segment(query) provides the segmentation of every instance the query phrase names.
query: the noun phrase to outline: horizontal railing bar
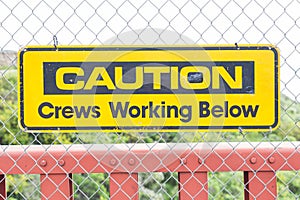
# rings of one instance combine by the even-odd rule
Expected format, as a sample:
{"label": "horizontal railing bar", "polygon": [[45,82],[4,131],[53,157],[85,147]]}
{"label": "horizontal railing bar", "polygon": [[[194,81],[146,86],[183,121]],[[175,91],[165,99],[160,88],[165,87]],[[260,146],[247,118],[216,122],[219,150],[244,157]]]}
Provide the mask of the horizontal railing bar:
{"label": "horizontal railing bar", "polygon": [[174,171],[179,172],[185,172],[228,171],[251,171],[255,170],[264,171],[289,170],[300,170],[299,159],[300,161],[300,142],[275,142],[273,143],[265,142],[259,143],[206,143],[198,144],[194,143],[180,144],[162,144],[158,143],[144,144],[124,144],[68,145],[52,145],[8,146],[2,145],[0,149],[0,169],[3,174],[42,174],[50,172],[53,173],[99,173],[122,172],[132,173],[143,172],[153,172],[157,171],[162,172]]}

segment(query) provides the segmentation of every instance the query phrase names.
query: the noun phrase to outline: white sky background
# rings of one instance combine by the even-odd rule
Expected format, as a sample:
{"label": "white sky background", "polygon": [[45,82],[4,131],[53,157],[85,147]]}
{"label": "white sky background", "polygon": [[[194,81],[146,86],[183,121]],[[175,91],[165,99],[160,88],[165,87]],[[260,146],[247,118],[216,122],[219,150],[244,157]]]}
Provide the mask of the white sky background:
{"label": "white sky background", "polygon": [[281,91],[300,103],[300,3],[293,0],[279,0],[275,1],[269,0],[258,1],[244,0],[217,0],[213,1],[203,0],[175,0],[171,1],[163,0],[110,0],[106,1],[78,0],[67,1],[57,0],[47,0],[43,1],[33,0],[22,1],[14,0],[0,0],[0,50],[12,50],[16,51],[23,46],[37,44],[43,45],[48,44],[53,44],[52,37],[56,35],[60,45],[79,44],[229,44],[237,43],[244,44],[271,43],[279,47],[281,54]]}

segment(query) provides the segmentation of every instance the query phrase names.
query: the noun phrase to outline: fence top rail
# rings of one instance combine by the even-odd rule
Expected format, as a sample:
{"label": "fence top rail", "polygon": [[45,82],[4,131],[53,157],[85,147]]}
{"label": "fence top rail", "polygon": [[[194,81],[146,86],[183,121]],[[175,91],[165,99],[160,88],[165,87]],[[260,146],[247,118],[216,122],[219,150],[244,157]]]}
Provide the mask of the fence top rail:
{"label": "fence top rail", "polygon": [[108,144],[70,145],[36,145],[24,146],[18,145],[0,146],[0,173],[11,174],[21,174],[25,173],[30,174],[67,173],[100,173],[123,172],[136,172],[175,171],[179,172],[190,171],[249,171],[258,170],[262,171],[291,170],[300,170],[300,165],[297,163],[300,159],[300,142],[265,142],[239,143],[235,142],[229,143],[224,142],[220,143],[159,143],[137,144]]}

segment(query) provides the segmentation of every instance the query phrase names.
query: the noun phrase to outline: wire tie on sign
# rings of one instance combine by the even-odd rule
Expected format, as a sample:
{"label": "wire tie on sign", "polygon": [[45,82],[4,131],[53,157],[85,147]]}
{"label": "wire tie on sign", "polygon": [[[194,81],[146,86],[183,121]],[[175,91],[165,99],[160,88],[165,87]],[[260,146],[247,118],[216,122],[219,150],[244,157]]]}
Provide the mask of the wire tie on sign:
{"label": "wire tie on sign", "polygon": [[239,50],[240,49],[238,45],[238,43],[235,43],[236,48]]}
{"label": "wire tie on sign", "polygon": [[57,37],[55,34],[53,37],[53,44],[55,49],[57,50],[58,48],[57,49],[58,41]]}
{"label": "wire tie on sign", "polygon": [[243,132],[243,131],[242,127],[238,127],[238,130],[240,134],[244,135]]}

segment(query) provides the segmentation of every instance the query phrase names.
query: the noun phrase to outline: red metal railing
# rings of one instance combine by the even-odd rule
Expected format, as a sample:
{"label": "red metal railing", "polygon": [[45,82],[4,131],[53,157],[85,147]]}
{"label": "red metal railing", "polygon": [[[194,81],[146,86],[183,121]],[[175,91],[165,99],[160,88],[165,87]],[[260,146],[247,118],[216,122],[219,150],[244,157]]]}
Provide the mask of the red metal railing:
{"label": "red metal railing", "polygon": [[64,199],[73,199],[72,180],[72,174],[79,173],[109,173],[110,183],[110,198],[113,200],[138,199],[138,172],[178,172],[179,182],[179,198],[184,200],[191,199],[208,199],[208,180],[207,173],[221,171],[243,171],[245,187],[244,192],[245,200],[256,199],[276,199],[277,194],[276,185],[276,176],[275,172],[278,170],[300,170],[300,154],[299,147],[300,143],[219,143],[189,144],[162,144],[156,143],[154,144],[84,145],[18,146],[1,146],[0,151],[0,171],[2,174],[0,178],[0,199],[6,199],[5,178],[5,174],[40,174],[41,199],[61,200]]}

